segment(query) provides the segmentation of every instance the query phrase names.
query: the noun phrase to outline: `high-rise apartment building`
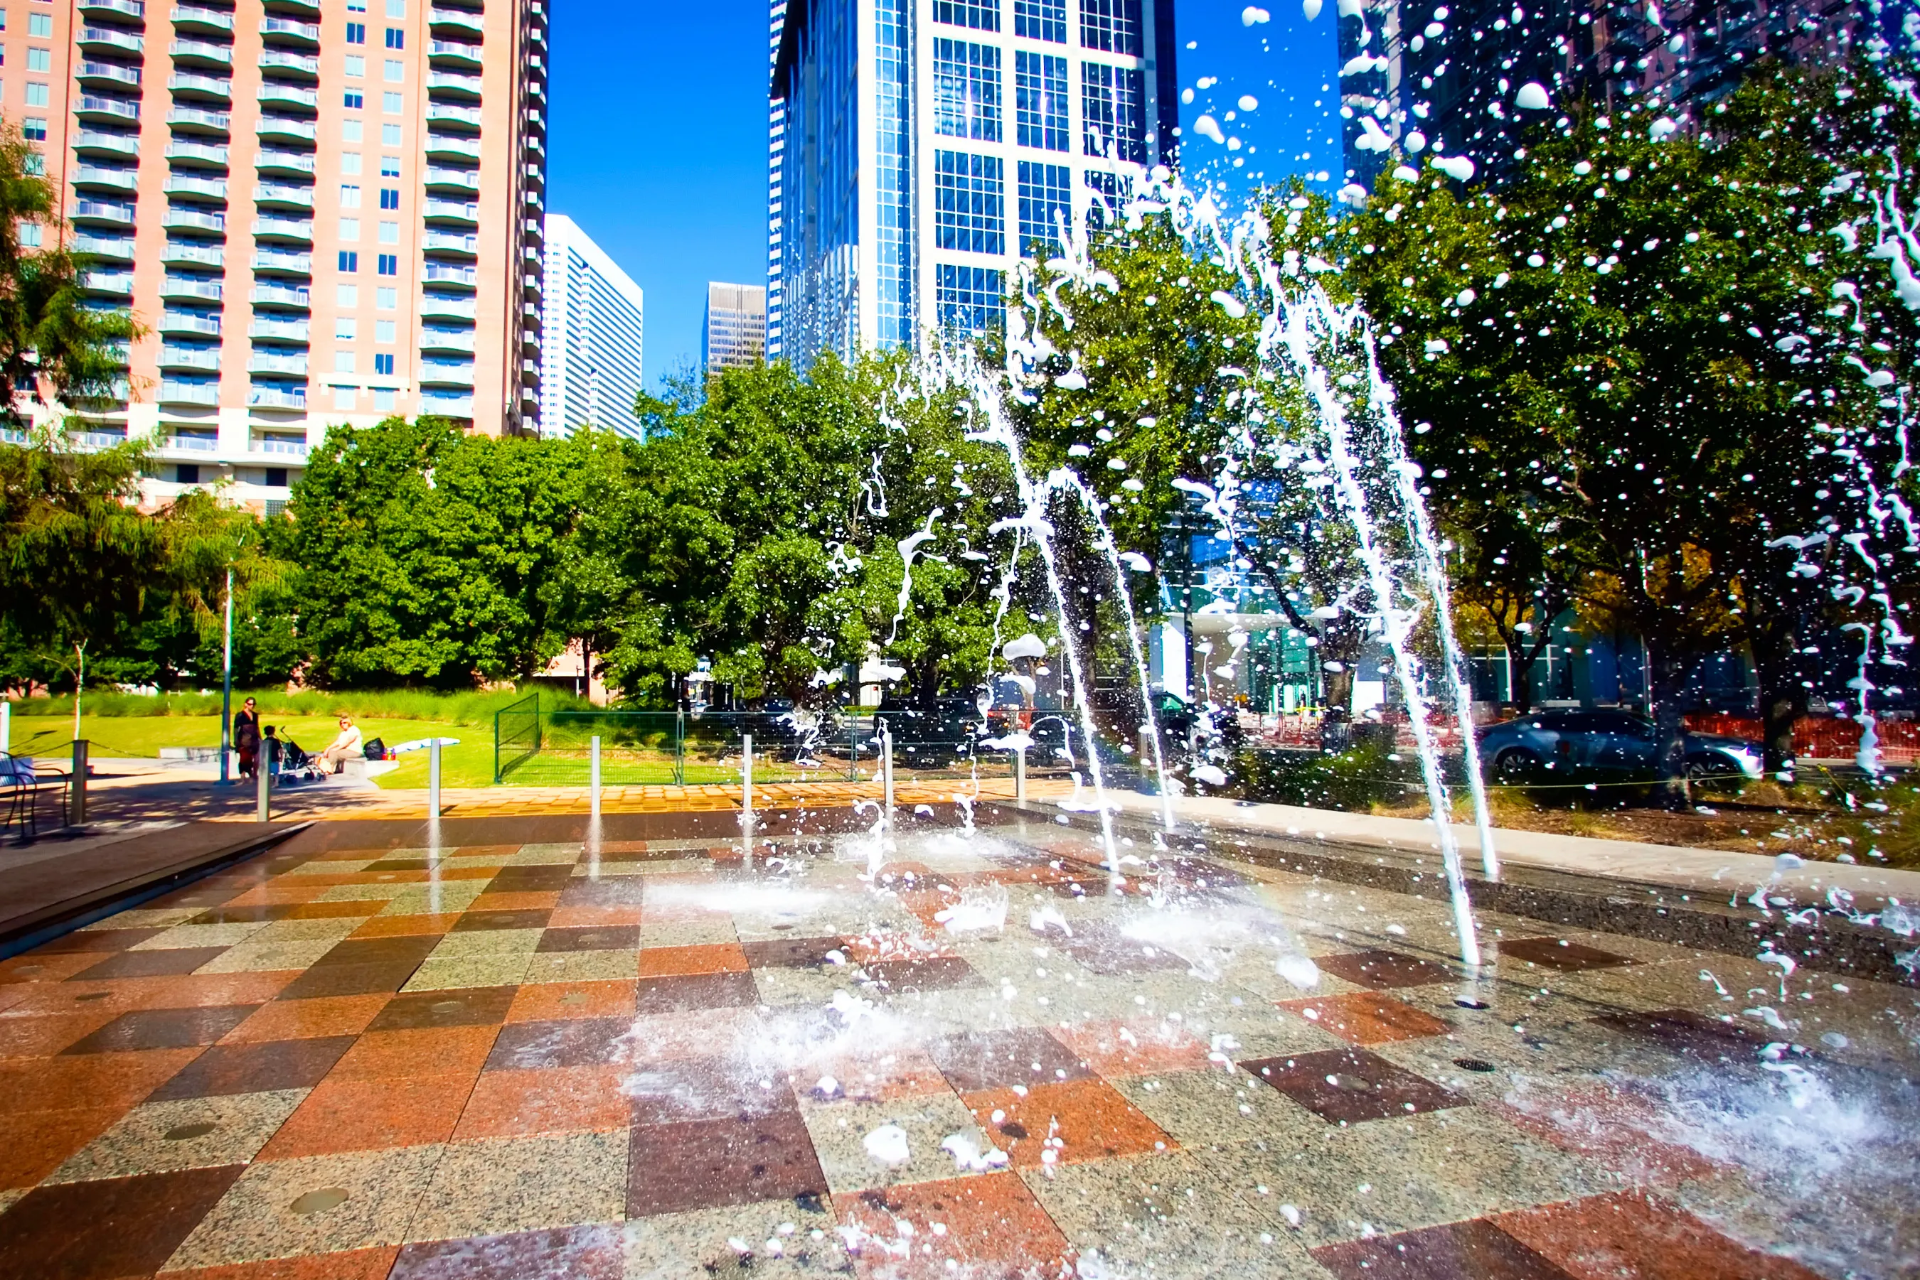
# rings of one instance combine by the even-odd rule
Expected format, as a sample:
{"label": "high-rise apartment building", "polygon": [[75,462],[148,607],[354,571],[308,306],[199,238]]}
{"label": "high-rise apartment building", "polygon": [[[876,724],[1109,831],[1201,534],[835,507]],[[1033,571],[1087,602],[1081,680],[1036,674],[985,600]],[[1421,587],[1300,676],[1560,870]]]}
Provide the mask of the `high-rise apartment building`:
{"label": "high-rise apartment building", "polygon": [[541,434],[550,437],[570,434],[585,424],[640,439],[645,432],[634,412],[636,398],[643,389],[643,293],[639,286],[569,217],[549,213],[545,228],[545,327],[541,345],[543,406],[540,421]]}
{"label": "high-rise apartment building", "polygon": [[768,290],[762,286],[709,282],[702,340],[702,367],[707,375],[726,368],[749,367],[765,359],[768,321]]}
{"label": "high-rise apartment building", "polygon": [[[1369,191],[1381,169],[1411,155],[1460,154],[1471,158],[1483,176],[1496,177],[1510,165],[1524,128],[1582,97],[1610,112],[1632,102],[1655,102],[1677,119],[1698,118],[1697,108],[1731,92],[1747,69],[1767,56],[1803,62],[1835,57],[1864,32],[1869,5],[1862,0],[1754,0],[1734,5],[1697,0],[1635,6],[1595,0],[1342,0],[1338,10],[1343,129],[1349,182]],[[1520,100],[1520,90],[1531,83],[1546,91],[1546,102]]]}
{"label": "high-rise apartment building", "polygon": [[777,168],[772,184],[770,254],[777,254],[778,329],[772,353],[804,366],[820,353],[916,342],[923,329],[975,333],[997,324],[1013,264],[1055,241],[1062,220],[1101,216],[1153,165],[1171,163],[1178,113],[1173,0],[787,0],[771,83]]}
{"label": "high-rise apartment building", "polygon": [[[769,353],[777,353],[781,347],[782,304],[781,253],[782,168],[783,164],[785,103],[782,87],[775,83],[771,88],[769,103],[769,152],[767,299],[766,348]],[[778,63],[787,0],[771,0],[769,65],[771,78]]]}
{"label": "high-rise apartment building", "polygon": [[158,490],[230,477],[241,499],[278,501],[329,423],[367,424],[391,414],[445,414],[488,434],[531,431],[538,416],[547,55],[546,0],[125,0],[15,0],[6,7],[0,110],[41,147],[74,248],[95,257],[85,281],[88,306],[129,309],[148,334],[130,347],[126,399],[84,408],[94,438],[149,437],[161,466]]}

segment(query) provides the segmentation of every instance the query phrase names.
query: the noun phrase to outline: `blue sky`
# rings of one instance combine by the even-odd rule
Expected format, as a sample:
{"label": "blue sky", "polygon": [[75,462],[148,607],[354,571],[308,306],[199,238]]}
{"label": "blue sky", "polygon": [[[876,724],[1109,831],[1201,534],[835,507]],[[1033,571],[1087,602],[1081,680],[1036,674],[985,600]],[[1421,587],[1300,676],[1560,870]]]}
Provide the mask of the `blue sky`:
{"label": "blue sky", "polygon": [[[765,271],[767,5],[749,0],[623,0],[563,0],[553,11],[548,207],[573,217],[645,290],[645,374],[650,386],[678,365],[697,360],[706,281],[760,283]],[[1270,178],[1325,169],[1336,177],[1334,2],[1309,24],[1297,0],[1267,4],[1270,21],[1243,26],[1244,1],[1184,0],[1179,4],[1180,81],[1186,87],[1207,76],[1220,80],[1181,110],[1186,125],[1208,109],[1249,148],[1247,165],[1232,171],[1223,148],[1188,133],[1188,169],[1243,187],[1257,171]],[[1246,93],[1259,99],[1258,109],[1229,124],[1222,117]]]}

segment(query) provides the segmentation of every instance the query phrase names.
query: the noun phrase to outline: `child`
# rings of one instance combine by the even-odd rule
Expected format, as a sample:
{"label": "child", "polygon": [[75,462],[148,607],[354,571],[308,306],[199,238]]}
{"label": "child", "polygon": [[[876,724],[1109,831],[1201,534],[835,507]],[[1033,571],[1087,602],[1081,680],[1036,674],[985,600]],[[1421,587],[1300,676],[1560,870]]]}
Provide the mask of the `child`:
{"label": "child", "polygon": [[270,785],[277,783],[280,773],[282,757],[282,742],[276,737],[274,726],[268,725],[263,728],[263,739],[260,745],[260,752],[264,759],[268,769]]}

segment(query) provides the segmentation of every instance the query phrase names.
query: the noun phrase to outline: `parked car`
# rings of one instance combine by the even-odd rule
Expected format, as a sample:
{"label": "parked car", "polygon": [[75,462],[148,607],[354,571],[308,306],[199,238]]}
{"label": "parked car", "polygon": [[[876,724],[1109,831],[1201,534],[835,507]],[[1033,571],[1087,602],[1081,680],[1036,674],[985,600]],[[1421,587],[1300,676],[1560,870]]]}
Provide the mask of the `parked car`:
{"label": "parked car", "polygon": [[[1664,743],[1656,724],[1647,717],[1619,710],[1541,712],[1477,730],[1477,741],[1484,770],[1497,782],[1514,785],[1562,780],[1628,782],[1658,780]],[[1682,766],[1689,781],[1761,777],[1763,754],[1759,744],[1733,737],[1688,732],[1682,735]]]}
{"label": "parked car", "polygon": [[930,711],[921,705],[887,695],[874,714],[873,731],[876,739],[883,725],[890,730],[901,764],[938,764],[971,757],[977,739],[988,723],[976,697],[953,695],[939,697]]}
{"label": "parked car", "polygon": [[1162,736],[1162,750],[1172,756],[1184,756],[1193,735],[1198,733],[1200,750],[1204,751],[1214,745],[1213,738],[1217,736],[1222,747],[1230,753],[1237,753],[1245,744],[1245,735],[1233,707],[1217,707],[1209,718],[1206,707],[1189,703],[1180,695],[1157,683],[1150,688],[1156,723]]}

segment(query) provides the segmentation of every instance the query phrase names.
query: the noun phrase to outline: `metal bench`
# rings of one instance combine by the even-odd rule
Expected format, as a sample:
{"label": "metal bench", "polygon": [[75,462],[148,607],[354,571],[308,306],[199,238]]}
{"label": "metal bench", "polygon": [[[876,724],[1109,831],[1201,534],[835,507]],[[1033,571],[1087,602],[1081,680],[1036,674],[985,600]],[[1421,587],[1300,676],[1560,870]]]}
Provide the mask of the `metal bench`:
{"label": "metal bench", "polygon": [[57,797],[56,813],[62,825],[68,821],[68,807],[71,790],[71,776],[66,772],[51,768],[36,768],[33,758],[0,752],[0,802],[5,804],[5,817],[0,822],[0,833],[17,824],[20,831],[20,843],[28,843],[38,836],[38,801],[43,794]]}

